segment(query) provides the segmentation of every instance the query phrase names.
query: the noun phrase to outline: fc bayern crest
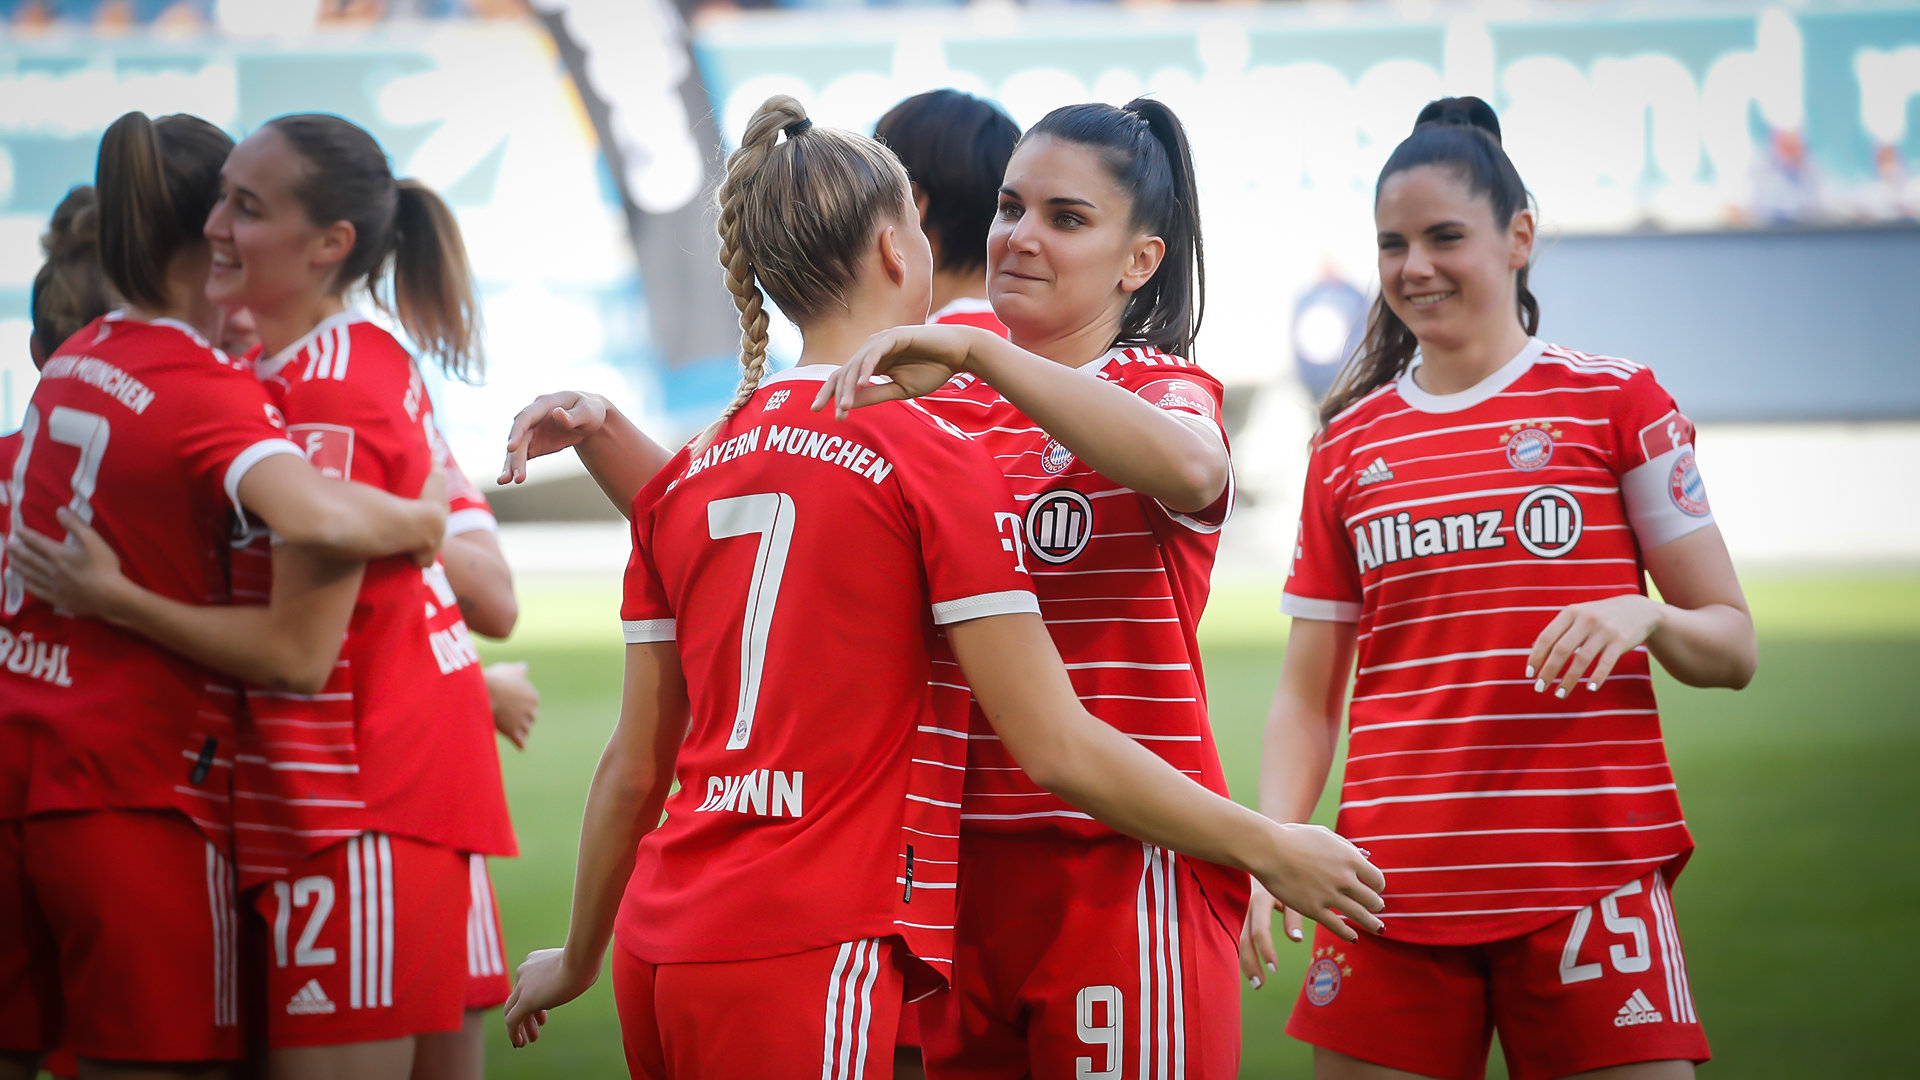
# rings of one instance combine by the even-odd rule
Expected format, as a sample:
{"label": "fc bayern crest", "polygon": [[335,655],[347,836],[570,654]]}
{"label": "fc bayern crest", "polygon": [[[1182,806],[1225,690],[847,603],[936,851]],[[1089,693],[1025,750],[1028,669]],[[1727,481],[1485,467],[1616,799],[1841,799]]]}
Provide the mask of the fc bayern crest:
{"label": "fc bayern crest", "polygon": [[1513,434],[1506,444],[1506,457],[1512,467],[1521,471],[1535,471],[1547,465],[1553,456],[1554,446],[1553,438],[1548,432],[1538,428],[1527,427]]}
{"label": "fc bayern crest", "polygon": [[1680,510],[1694,517],[1705,517],[1710,511],[1704,485],[1692,451],[1688,450],[1681,453],[1674,463],[1669,479],[1669,489],[1672,500]]}
{"label": "fc bayern crest", "polygon": [[1342,982],[1342,974],[1340,966],[1333,957],[1325,957],[1315,961],[1309,968],[1306,976],[1305,995],[1311,1005],[1324,1006],[1332,1002],[1338,995]]}
{"label": "fc bayern crest", "polygon": [[1073,454],[1056,440],[1049,438],[1041,454],[1041,466],[1048,475],[1058,475],[1070,466],[1073,460]]}

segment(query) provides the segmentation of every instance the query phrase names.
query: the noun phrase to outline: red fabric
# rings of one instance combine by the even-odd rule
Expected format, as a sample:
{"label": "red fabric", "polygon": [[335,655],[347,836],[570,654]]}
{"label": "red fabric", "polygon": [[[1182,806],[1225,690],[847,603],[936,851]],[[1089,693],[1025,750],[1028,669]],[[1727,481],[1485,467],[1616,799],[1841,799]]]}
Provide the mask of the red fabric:
{"label": "red fabric", "polygon": [[466,947],[468,979],[465,1001],[465,1009],[492,1008],[504,1004],[510,995],[511,986],[495,893],[485,857],[475,854],[469,856],[469,904],[466,929]]}
{"label": "red fabric", "polygon": [[1628,885],[1601,903],[1517,938],[1466,946],[1424,945],[1366,936],[1352,945],[1316,928],[1313,959],[1287,1030],[1294,1037],[1374,1063],[1443,1080],[1477,1080],[1485,1074],[1490,1038],[1497,1027],[1513,1080],[1547,1080],[1607,1067],[1667,1059],[1708,1060],[1711,1052],[1692,1005],[1672,904],[1663,876],[1658,871]]}
{"label": "red fabric", "polygon": [[[981,448],[908,402],[862,409],[843,422],[807,407],[829,368],[815,366],[771,376],[696,459],[684,450],[637,496],[633,514],[635,545],[622,613],[628,641],[676,640],[693,704],[666,823],[643,841],[617,926],[621,942],[638,957],[657,963],[755,959],[897,932],[925,966],[909,970],[909,982],[921,993],[944,980],[950,963],[958,815],[966,747],[965,692],[933,663],[947,655],[938,624],[1038,608],[1023,566],[1011,496]],[[761,657],[750,731],[739,727],[743,651]],[[751,592],[763,622],[743,650],[744,608]],[[740,498],[758,498],[762,520],[747,516]]]}
{"label": "red fabric", "polygon": [[[1221,524],[1231,507],[1231,486],[1216,505],[1196,515],[1178,515],[1094,472],[983,382],[964,374],[920,401],[986,447],[1010,482],[1025,517],[1029,562],[1049,629],[1085,706],[1093,715],[1138,738],[1180,770],[1223,796],[1228,791],[1207,718],[1204,680],[1195,632],[1204,608]],[[1110,837],[1116,834],[1037,786],[1013,762],[976,709],[963,816],[966,828],[1010,832],[1049,828],[1078,837]],[[1186,360],[1148,349],[1115,349],[1083,369],[1092,377],[1115,383],[1174,413],[1194,416],[1217,432],[1221,384]],[[940,677],[958,683],[958,668],[947,667]]]}
{"label": "red fabric", "polygon": [[1004,338],[1011,336],[1009,330],[998,318],[987,301],[969,298],[954,301],[939,311],[932,314],[928,321],[934,324],[971,326],[988,330]]}
{"label": "red fabric", "polygon": [[1524,667],[1535,638],[1564,605],[1641,591],[1640,549],[1622,486],[1653,457],[1690,456],[1690,449],[1643,445],[1642,431],[1685,433],[1672,401],[1645,368],[1624,361],[1579,356],[1535,342],[1500,372],[1467,393],[1434,399],[1408,378],[1382,388],[1336,417],[1316,441],[1308,473],[1299,544],[1282,609],[1297,617],[1358,620],[1358,670],[1350,710],[1351,739],[1337,828],[1367,849],[1395,886],[1389,921],[1395,941],[1461,945],[1510,938],[1552,923],[1662,864],[1673,877],[1692,849],[1664,749],[1645,647],[1624,656],[1600,692],[1577,688],[1565,701],[1535,691]]}
{"label": "red fabric", "polygon": [[469,861],[467,855],[389,834],[369,833],[333,846],[292,869],[288,876],[252,893],[252,904],[267,928],[267,1043],[273,1048],[338,1045],[461,1028],[468,985],[464,930],[471,896]]}
{"label": "red fabric", "polygon": [[[253,462],[269,452],[293,450],[264,389],[181,323],[140,323],[107,315],[73,337],[50,359],[34,392],[9,477],[9,517],[57,540],[67,535],[54,516],[57,508],[75,505],[119,555],[122,571],[134,582],[176,601],[200,605],[226,602],[227,584],[222,556],[237,506],[230,493]],[[225,796],[235,743],[231,687],[224,678],[105,621],[57,615],[7,573],[0,618],[0,816],[105,808],[174,808],[188,815],[217,843],[226,844],[232,824]]]}
{"label": "red fabric", "polygon": [[918,1006],[913,1003],[907,1003],[902,1009],[895,1041],[896,1048],[900,1050],[910,1050],[918,1054],[922,1043],[918,1018]]}
{"label": "red fabric", "polygon": [[0,842],[0,893],[18,905],[22,893],[29,894],[7,943],[0,947],[0,982],[9,998],[0,1043],[10,1049],[50,1050],[62,1045],[80,1056],[107,1060],[169,1062],[240,1058],[236,953],[238,942],[232,863],[177,811],[111,811],[45,814],[5,825]]}
{"label": "red fabric", "polygon": [[1123,1080],[1226,1080],[1239,1074],[1240,1002],[1236,947],[1245,904],[1220,895],[1189,860],[1124,837],[1087,840],[1042,834],[968,833],[963,840],[959,944],[953,989],[927,998],[919,1008],[928,1074],[943,1080],[1013,1080],[1026,1077],[1111,1076]]}
{"label": "red fabric", "polygon": [[893,1074],[893,1040],[904,987],[894,940],[865,939],[782,956],[737,962],[650,964],[616,944],[611,974],[630,1074],[637,1080],[734,1080],[747,1076],[775,1080],[889,1080]]}
{"label": "red fabric", "polygon": [[[500,773],[493,722],[476,650],[440,566],[420,570],[404,555],[369,562],[338,666],[320,695],[306,696],[248,688],[243,758],[237,775],[238,861],[248,883],[284,876],[289,864],[369,828],[399,834],[454,850],[503,855],[516,854]],[[388,333],[348,312],[325,320],[301,341],[255,368],[279,398],[293,436],[323,475],[371,484],[407,498],[417,495],[435,456],[432,408],[412,359]],[[235,558],[236,596],[263,601],[271,565],[264,537]]]}

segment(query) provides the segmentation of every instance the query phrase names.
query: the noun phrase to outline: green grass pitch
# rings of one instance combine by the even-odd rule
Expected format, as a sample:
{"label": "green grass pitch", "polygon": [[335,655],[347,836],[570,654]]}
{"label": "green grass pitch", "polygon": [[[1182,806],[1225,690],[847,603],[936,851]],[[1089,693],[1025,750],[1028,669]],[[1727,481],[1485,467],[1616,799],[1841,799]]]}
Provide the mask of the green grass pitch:
{"label": "green grass pitch", "polygon": [[[1920,668],[1920,575],[1762,577],[1748,583],[1761,637],[1761,674],[1745,693],[1689,690],[1663,679],[1660,692],[1670,751],[1699,850],[1675,891],[1697,1004],[1718,1058],[1706,1075],[1745,1078],[1913,1076],[1918,1068],[1910,1034],[1914,972],[1920,972],[1920,794],[1920,709],[1905,678]],[[564,935],[581,804],[594,762],[616,715],[620,674],[615,615],[617,584],[528,589],[522,626],[512,642],[485,648],[489,659],[527,659],[544,696],[542,718],[526,754],[502,750],[523,857],[494,863],[511,968],[531,948],[560,945]],[[1202,631],[1213,721],[1234,794],[1250,800],[1258,765],[1260,727],[1277,674],[1284,623],[1276,614],[1277,585],[1220,584]],[[581,1000],[557,1012],[539,1044],[515,1052],[497,1024],[489,1032],[489,1077],[616,1077],[625,1075],[609,984],[604,980]],[[1245,1077],[1308,1078],[1311,1054],[1282,1033],[1307,950],[1282,945],[1286,968],[1265,990],[1244,992]]]}

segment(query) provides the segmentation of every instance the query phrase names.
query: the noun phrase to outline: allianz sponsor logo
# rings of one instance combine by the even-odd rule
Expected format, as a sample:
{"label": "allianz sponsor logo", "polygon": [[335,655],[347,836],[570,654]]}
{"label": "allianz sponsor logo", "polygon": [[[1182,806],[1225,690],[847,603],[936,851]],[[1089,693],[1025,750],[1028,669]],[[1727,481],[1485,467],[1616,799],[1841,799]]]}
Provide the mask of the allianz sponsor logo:
{"label": "allianz sponsor logo", "polygon": [[1412,558],[1504,547],[1510,531],[1525,551],[1539,558],[1556,559],[1574,550],[1583,532],[1583,512],[1575,495],[1559,487],[1544,486],[1530,490],[1519,502],[1512,527],[1507,527],[1505,510],[1497,509],[1416,519],[1407,511],[1376,516],[1353,527],[1355,554],[1361,573]]}
{"label": "allianz sponsor logo", "polygon": [[799,818],[802,814],[803,772],[759,769],[745,774],[726,776],[708,776],[705,799],[694,812],[731,812],[759,816]]}
{"label": "allianz sponsor logo", "polygon": [[71,646],[38,640],[33,632],[27,632],[17,636],[7,629],[0,628],[0,663],[7,671],[62,687],[72,687],[68,664]]}

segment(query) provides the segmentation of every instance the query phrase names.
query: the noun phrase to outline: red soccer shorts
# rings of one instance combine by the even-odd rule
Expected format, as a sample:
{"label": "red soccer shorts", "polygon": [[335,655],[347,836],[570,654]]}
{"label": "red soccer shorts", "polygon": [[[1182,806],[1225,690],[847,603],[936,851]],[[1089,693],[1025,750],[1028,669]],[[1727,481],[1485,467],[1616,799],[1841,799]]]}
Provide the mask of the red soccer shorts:
{"label": "red soccer shorts", "polygon": [[1322,928],[1316,931],[1314,958],[1286,1031],[1298,1039],[1376,1064],[1446,1080],[1478,1080],[1485,1072],[1491,1034],[1497,1028],[1513,1080],[1547,1080],[1595,1069],[1670,1058],[1705,1062],[1711,1054],[1694,1010],[1669,890],[1657,871],[1554,924],[1516,938],[1470,946],[1423,946],[1365,935],[1355,944],[1344,943]]}
{"label": "red soccer shorts", "polygon": [[471,854],[469,858],[469,905],[466,930],[466,947],[468,979],[465,1000],[466,1010],[499,1007],[510,997],[511,986],[506,968],[497,906],[485,855]]}
{"label": "red soccer shorts", "polygon": [[0,823],[0,922],[21,932],[0,936],[0,1049],[49,1052],[63,1041],[78,1056],[105,1060],[175,1062],[234,1059],[241,1056],[236,981],[237,918],[232,864],[190,821],[176,812],[105,810],[44,815]]}
{"label": "red soccer shorts", "polygon": [[468,985],[466,934],[472,892],[470,860],[466,854],[397,836],[368,832],[324,850],[253,894],[255,907],[268,928],[266,995],[267,1039],[271,1048],[351,1044],[461,1028]]}
{"label": "red soccer shorts", "polygon": [[917,1005],[910,1003],[903,1006],[895,1042],[897,1050],[911,1050],[917,1053],[920,1049],[921,1041]]}
{"label": "red soccer shorts", "polygon": [[739,962],[651,964],[614,944],[613,981],[630,1075],[639,1080],[892,1080],[895,1033],[904,990],[903,974],[894,962],[895,939],[865,939],[785,956]]}
{"label": "red soccer shorts", "polygon": [[954,988],[924,1000],[919,1016],[928,1074],[938,1080],[994,1080],[1032,1076],[1038,1080],[1225,1080],[1238,1074],[1240,1039],[1237,934],[1244,913],[1226,912],[1183,857],[1130,839],[1075,840],[1048,833],[1003,835],[963,832]]}

